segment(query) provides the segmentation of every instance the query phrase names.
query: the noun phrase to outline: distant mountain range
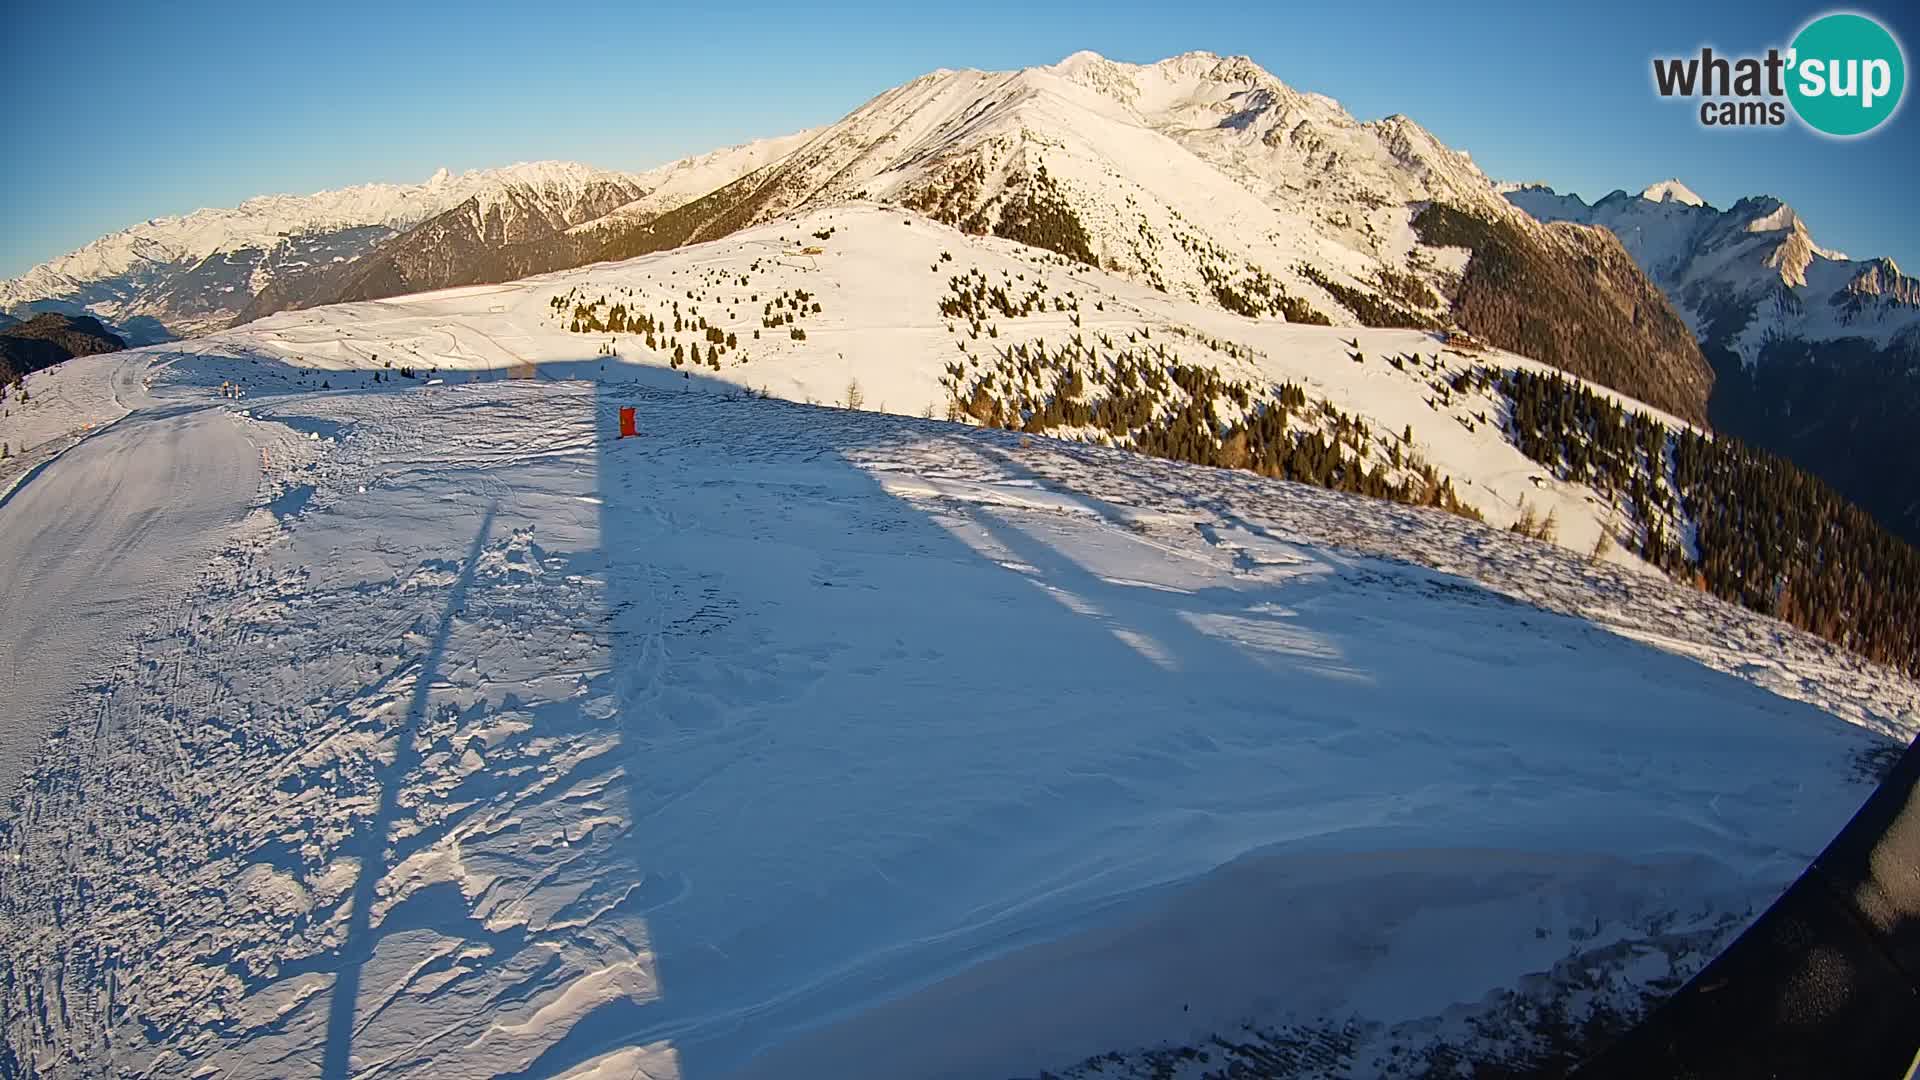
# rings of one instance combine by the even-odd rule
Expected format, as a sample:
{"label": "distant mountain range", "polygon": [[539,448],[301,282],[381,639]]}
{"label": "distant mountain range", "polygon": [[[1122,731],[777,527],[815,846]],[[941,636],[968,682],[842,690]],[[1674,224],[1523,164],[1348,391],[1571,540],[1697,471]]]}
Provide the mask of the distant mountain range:
{"label": "distant mountain range", "polygon": [[1911,352],[1920,347],[1920,281],[1902,274],[1890,258],[1856,260],[1818,245],[1796,211],[1771,196],[1748,196],[1724,211],[1712,207],[1676,179],[1651,186],[1637,196],[1618,190],[1590,205],[1575,195],[1560,195],[1544,185],[1525,185],[1508,189],[1507,199],[1541,220],[1606,226],[1666,293],[1703,343],[1753,363],[1771,343],[1783,340],[1826,341],[1849,338],[1883,349]]}
{"label": "distant mountain range", "polygon": [[1713,427],[1782,454],[1822,476],[1912,542],[1920,542],[1920,482],[1910,468],[1915,431],[1920,429],[1920,280],[1904,275],[1890,258],[1853,259],[1819,245],[1794,209],[1773,197],[1748,197],[1722,211],[1708,204],[1675,179],[1633,195],[1618,190],[1592,204],[1538,184],[1509,187],[1507,199],[1543,221],[1599,225],[1613,232],[1649,276],[1673,301],[1717,371],[1708,413]]}
{"label": "distant mountain range", "polygon": [[280,309],[492,279],[498,250],[548,236],[627,206],[675,205],[731,178],[783,145],[777,139],[748,148],[723,150],[636,175],[570,163],[540,162],[452,175],[443,170],[419,185],[372,184],[303,196],[262,196],[233,207],[151,220],[110,235],[0,284],[0,309],[19,315],[44,310],[92,314],[113,325],[135,344],[201,334]]}

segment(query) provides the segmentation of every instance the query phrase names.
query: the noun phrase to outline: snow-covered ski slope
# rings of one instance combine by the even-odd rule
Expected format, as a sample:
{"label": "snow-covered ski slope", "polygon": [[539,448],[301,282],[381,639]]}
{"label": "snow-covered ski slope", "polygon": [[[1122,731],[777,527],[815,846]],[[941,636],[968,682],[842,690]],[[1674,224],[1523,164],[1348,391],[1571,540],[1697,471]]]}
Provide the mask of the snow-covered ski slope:
{"label": "snow-covered ski slope", "polygon": [[[143,383],[157,357],[134,352],[81,358],[33,380],[44,397],[25,406],[18,431],[4,418],[8,438],[37,428],[49,436],[0,466],[0,579],[0,686],[5,686],[7,733],[0,741],[0,791],[12,792],[74,689],[92,681],[98,671],[117,662],[139,626],[153,619],[202,573],[205,559],[252,502],[258,454],[221,410],[206,402],[184,402],[162,407],[148,399]],[[49,417],[79,422],[73,433],[54,434]]]}
{"label": "snow-covered ski slope", "polygon": [[[931,390],[909,348],[940,343],[909,284],[831,274],[825,257],[790,260],[826,301],[806,343],[713,375],[602,360],[525,317],[568,279],[300,315],[149,358],[147,413],[216,407],[262,457],[262,483],[175,599],[135,627],[123,656],[77,684],[0,826],[0,1061],[35,1075],[470,1077],[1014,1076],[1213,1033],[1344,1031],[1326,1075],[1379,1076],[1388,1060],[1440,1044],[1507,1057],[1527,1051],[1525,1026],[1502,1026],[1518,999],[1584,1016],[1687,976],[1797,874],[1871,788],[1864,762],[1920,725],[1914,685],[1805,635],[1683,588],[1446,514],[1014,433],[744,396],[744,383],[798,393],[858,374],[872,401],[917,410]],[[288,367],[263,352],[344,366],[376,351],[441,366],[444,382]],[[1,505],[8,565],[41,566],[46,545]],[[953,237],[885,216],[900,244],[957,245]],[[123,491],[125,519],[173,493]],[[637,407],[641,437],[613,439],[621,406]],[[20,490],[76,481],[51,467]]]}
{"label": "snow-covered ski slope", "polygon": [[[1437,336],[1419,331],[1302,325],[1243,317],[1010,241],[970,235],[911,212],[856,203],[759,226],[720,240],[615,264],[603,264],[519,281],[282,314],[207,339],[212,347],[276,358],[296,366],[361,371],[332,385],[360,385],[385,364],[427,371],[502,370],[557,361],[600,361],[606,345],[624,362],[670,366],[669,336],[707,349],[695,315],[738,340],[708,377],[800,402],[842,403],[855,382],[867,408],[916,416],[948,414],[948,364],[974,375],[1016,346],[1083,344],[1107,357],[1126,349],[1156,349],[1262,388],[1286,381],[1367,422],[1382,445],[1411,428],[1415,451],[1451,477],[1461,497],[1497,525],[1512,524],[1527,510],[1557,516],[1560,543],[1584,554],[1625,519],[1624,509],[1583,485],[1561,483],[1518,451],[1502,432],[1504,403],[1491,393],[1455,393],[1447,384],[1453,374],[1477,365],[1552,368],[1496,349],[1470,355],[1448,350]],[[1040,296],[1037,310],[1017,317],[943,315],[941,303],[954,295],[954,277],[970,273],[1015,297]],[[616,303],[667,322],[682,314],[687,330],[662,329],[650,350],[643,334],[573,332],[570,312],[583,300],[604,317]],[[763,327],[765,306],[804,291],[811,298],[793,326]],[[1679,428],[1681,422],[1605,389],[1596,389]],[[1630,552],[1615,546],[1608,558],[1638,566]],[[1419,364],[1393,365],[1394,356],[1419,357]],[[1053,307],[1072,296],[1074,309]]]}

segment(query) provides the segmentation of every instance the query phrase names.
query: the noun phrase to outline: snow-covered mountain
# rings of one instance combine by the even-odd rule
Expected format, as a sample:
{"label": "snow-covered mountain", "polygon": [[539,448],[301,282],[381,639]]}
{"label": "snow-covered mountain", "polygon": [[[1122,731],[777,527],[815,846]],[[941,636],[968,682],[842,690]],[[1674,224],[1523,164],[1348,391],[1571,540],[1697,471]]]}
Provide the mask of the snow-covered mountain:
{"label": "snow-covered mountain", "polygon": [[1543,221],[1594,224],[1610,229],[1679,311],[1717,369],[1709,415],[1714,427],[1787,457],[1830,483],[1909,541],[1920,544],[1920,481],[1908,466],[1913,432],[1920,424],[1920,280],[1907,276],[1888,258],[1855,259],[1817,244],[1806,222],[1789,206],[1770,196],[1745,197],[1726,210],[1714,208],[1674,179],[1632,195],[1618,190],[1592,204],[1539,184],[1510,186],[1508,199]]}
{"label": "snow-covered mountain", "polygon": [[[1615,560],[1634,566],[1645,532],[1619,494],[1556,480],[1517,450],[1505,426],[1506,400],[1493,388],[1463,381],[1480,367],[1552,370],[1536,361],[1491,350],[1449,350],[1430,332],[1401,328],[1325,327],[1224,312],[1211,297],[1186,295],[997,236],[980,236],[871,199],[817,208],[669,251],[516,281],[279,314],[208,337],[196,346],[340,372],[336,385],[356,385],[378,371],[522,371],[610,351],[613,364],[663,365],[795,401],[846,401],[851,381],[870,407],[913,415],[936,415],[1132,448],[1149,448],[1193,406],[1226,424],[1276,407],[1278,388],[1289,384],[1305,395],[1288,427],[1295,435],[1321,427],[1389,485],[1439,486],[1466,510],[1504,527],[1531,515],[1556,517],[1559,544],[1586,554],[1605,532]],[[1072,366],[1085,383],[1075,398],[1094,410],[1087,418],[1053,415],[1046,401],[1069,397],[1054,384]],[[1210,381],[1207,386],[1147,375],[1135,386],[1128,373],[1171,363]],[[1113,415],[1123,409],[1137,414],[1117,430]]]}
{"label": "snow-covered mountain", "polygon": [[[858,198],[913,208],[972,234],[990,233],[1054,251],[1061,258],[1120,271],[1160,290],[1252,317],[1351,325],[1438,328],[1452,321],[1693,419],[1702,420],[1710,373],[1678,318],[1605,230],[1541,225],[1513,208],[1472,162],[1402,116],[1361,124],[1327,97],[1295,91],[1248,60],[1194,52],[1144,66],[1078,53],[1055,65],[1008,72],[939,70],[877,96],[779,160],[678,209],[632,227],[597,230],[598,246],[550,249],[524,264],[529,271],[632,257]],[[1437,206],[1474,227],[1439,230],[1427,213]],[[1492,251],[1491,262],[1520,273],[1474,268],[1475,250]]]}
{"label": "snow-covered mountain", "polygon": [[[1510,205],[1466,154],[1449,148],[1404,115],[1359,122],[1331,99],[1291,88],[1246,58],[1195,52],[1140,66],[1081,52],[1053,65],[1014,71],[940,70],[885,92],[823,129],[741,147],[583,190],[506,194],[493,189],[448,200],[402,235],[356,234],[356,249],[307,263],[303,273],[269,273],[217,313],[245,320],[277,310],[515,278],[648,253],[857,199],[911,208],[971,233],[999,235],[1134,277],[1162,291],[1252,317],[1341,325],[1438,329],[1453,323],[1694,420],[1702,420],[1710,373],[1677,316],[1605,231],[1539,223]],[[618,199],[621,183],[645,193]]]}
{"label": "snow-covered mountain", "polygon": [[279,279],[353,259],[407,228],[460,204],[490,205],[528,199],[564,206],[605,185],[623,185],[637,193],[642,187],[630,176],[569,163],[540,162],[452,175],[443,169],[421,184],[367,184],[304,196],[272,195],[250,199],[233,208],[199,210],[184,216],[156,218],[102,238],[0,284],[0,307],[15,312],[30,306],[86,311],[136,331],[188,335],[226,326],[258,292]]}
{"label": "snow-covered mountain", "polygon": [[1402,302],[1404,318],[1444,318],[1445,299],[1431,288],[1459,271],[1464,256],[1423,254],[1409,223],[1419,204],[1437,199],[1494,217],[1516,218],[1466,155],[1449,150],[1404,116],[1360,124],[1330,99],[1293,90],[1248,60],[1194,52],[1150,65],[1122,64],[1083,51],[1054,66],[1003,72],[940,70],[879,95],[774,164],[685,208],[685,214],[611,246],[624,255],[647,245],[707,238],[747,225],[857,197],[900,203],[972,232],[994,232],[1142,278],[1175,294],[1204,299],[1236,294],[1226,304],[1278,315],[1285,297],[1297,298],[1301,317],[1353,324],[1364,320],[1354,301],[1381,297],[1384,277],[1416,279]]}
{"label": "snow-covered mountain", "polygon": [[1618,190],[1590,205],[1576,195],[1559,193],[1544,185],[1525,185],[1509,189],[1505,197],[1540,220],[1600,225],[1611,230],[1709,347],[1725,347],[1751,364],[1769,342],[1784,339],[1818,341],[1856,337],[1880,347],[1920,349],[1920,281],[1902,274],[1890,258],[1856,260],[1818,244],[1800,215],[1773,196],[1747,196],[1725,210],[1714,208],[1675,179],[1650,186],[1637,195]]}
{"label": "snow-covered mountain", "polygon": [[281,310],[356,300],[375,299],[438,288],[509,280],[529,274],[594,261],[596,238],[607,232],[650,220],[784,154],[810,136],[807,132],[739,145],[676,161],[646,172],[589,183],[567,191],[518,186],[469,198],[353,259],[274,283],[261,291],[237,318],[241,323]]}
{"label": "snow-covered mountain", "polygon": [[475,192],[397,236],[386,238],[364,253],[346,259],[310,265],[298,273],[282,275],[264,284],[238,314],[242,320],[275,310],[339,298],[344,294],[393,295],[409,292],[414,281],[442,282],[474,264],[488,252],[558,234],[643,196],[648,190],[639,178],[568,165],[557,182],[517,180]]}
{"label": "snow-covered mountain", "polygon": [[34,308],[91,313],[126,331],[137,341],[199,334],[225,327],[248,312],[260,313],[263,293],[269,310],[311,303],[318,291],[335,287],[343,269],[418,226],[454,214],[436,233],[437,244],[402,246],[404,252],[431,245],[444,258],[550,235],[640,200],[655,205],[690,198],[785,147],[781,140],[718,151],[634,175],[567,162],[538,162],[452,174],[443,169],[421,184],[372,184],[303,196],[275,195],[252,198],[233,208],[200,210],[183,216],[154,219],[112,234],[0,284],[0,309],[18,314]]}
{"label": "snow-covered mountain", "polygon": [[[1450,151],[1401,116],[1362,125],[1325,97],[1295,92],[1248,60],[1195,52],[1150,65],[1123,64],[1081,52],[1054,66],[1006,72],[937,71],[875,98],[712,206],[715,225],[755,222],[859,195],[906,204],[978,231],[1020,232],[1084,261],[1133,273],[1195,298],[1269,274],[1332,317],[1354,320],[1336,296],[1301,272],[1302,264],[1345,285],[1368,290],[1377,271],[1403,273],[1415,240],[1407,224],[1412,203],[1440,199],[1494,215],[1505,212],[1490,184],[1465,155]],[[1441,298],[1428,295],[1418,309],[1438,314]]]}

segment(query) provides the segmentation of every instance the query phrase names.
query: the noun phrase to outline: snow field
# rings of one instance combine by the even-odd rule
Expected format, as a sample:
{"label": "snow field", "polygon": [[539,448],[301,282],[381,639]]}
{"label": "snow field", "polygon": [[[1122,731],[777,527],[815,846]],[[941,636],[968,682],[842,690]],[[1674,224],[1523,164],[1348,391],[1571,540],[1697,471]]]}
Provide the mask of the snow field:
{"label": "snow field", "polygon": [[[1118,344],[1143,331],[1190,363],[1211,364],[1227,376],[1261,386],[1287,381],[1369,423],[1380,444],[1413,427],[1415,451],[1452,479],[1462,499],[1502,527],[1520,519],[1524,507],[1558,519],[1560,544],[1584,554],[1626,518],[1584,486],[1557,481],[1502,436],[1502,405],[1488,394],[1454,394],[1443,403],[1435,387],[1470,366],[1546,368],[1543,364],[1499,351],[1470,355],[1446,350],[1433,336],[1417,331],[1307,326],[1243,318],[997,238],[969,236],[918,215],[866,205],[824,211],[751,229],[724,239],[616,264],[602,264],[499,286],[468,287],[378,302],[286,313],[207,339],[209,351],[230,351],[322,370],[361,370],[347,385],[363,385],[383,363],[439,373],[482,372],[493,378],[533,364],[555,374],[658,368],[670,376],[664,332],[653,351],[634,333],[575,334],[550,302],[557,296],[615,303],[670,319],[674,303],[735,334],[739,347],[726,352],[719,373],[703,367],[698,374],[794,401],[840,404],[856,382],[869,410],[945,417],[949,390],[941,382],[947,363],[973,364],[1015,344],[1092,341],[1103,333]],[[1045,279],[1049,296],[1077,295],[1077,315],[1050,310],[995,322],[996,337],[970,337],[968,320],[944,318],[939,309],[953,277],[976,269],[1019,290]],[[760,325],[763,304],[801,290],[823,307],[799,319],[805,341]],[[1678,428],[1681,422],[1607,391],[1608,395]],[[1207,346],[1208,340],[1231,344],[1252,358],[1231,357]],[[1623,565],[1644,566],[1617,545],[1606,558]],[[1416,356],[1425,366],[1391,367],[1391,356]],[[610,340],[618,357],[596,354]],[[690,327],[679,340],[700,340]]]}
{"label": "snow field", "polygon": [[[203,401],[236,376],[259,388],[230,421],[267,450],[266,487],[186,600],[150,625],[47,750],[0,833],[0,966],[10,1046],[57,1072],[83,1061],[122,1072],[438,1075],[951,1075],[1020,1074],[1255,1021],[1276,1027],[1350,1021],[1369,1033],[1352,1070],[1412,1039],[1475,1038],[1468,1021],[1529,977],[1565,997],[1570,958],[1602,967],[1606,999],[1632,1005],[1655,979],[1685,977],[1795,875],[1869,790],[1853,763],[1916,726],[1914,688],[1799,633],[1672,586],[1444,515],[1083,446],[854,411],[748,399],[731,382],[635,365],[548,364],[543,378],[312,390],[318,376],[210,345],[155,380],[161,402]],[[612,441],[614,410],[638,405],[642,438]]]}

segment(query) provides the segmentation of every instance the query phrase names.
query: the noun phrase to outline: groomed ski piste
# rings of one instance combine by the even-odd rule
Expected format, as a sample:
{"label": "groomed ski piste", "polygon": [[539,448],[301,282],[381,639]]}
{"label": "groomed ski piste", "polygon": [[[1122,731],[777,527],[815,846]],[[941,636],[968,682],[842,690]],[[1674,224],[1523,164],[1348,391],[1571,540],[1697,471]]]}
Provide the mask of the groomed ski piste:
{"label": "groomed ski piste", "polygon": [[[1416,423],[1426,452],[1491,523],[1091,445],[916,417],[943,399],[938,374],[959,348],[934,306],[957,266],[1036,273],[1026,251],[876,207],[767,227],[698,248],[499,286],[289,314],[212,337],[71,362],[28,379],[35,404],[0,421],[15,447],[42,454],[0,507],[0,716],[9,799],[0,828],[0,1073],[12,1075],[719,1078],[1201,1075],[1252,1060],[1273,1075],[1376,1076],[1405,1061],[1530,1061],[1554,1036],[1674,989],[1780,893],[1872,790],[1875,764],[1920,729],[1915,685],[1819,640],[1646,571],[1505,531],[1522,493],[1559,499],[1570,530],[1605,513],[1548,484],[1487,427],[1438,422],[1416,379],[1345,354],[1421,348],[1421,334],[1260,324],[1075,269],[1084,323],[1022,334],[1184,326],[1245,345],[1255,374],[1295,380],[1390,431]],[[789,268],[740,288],[773,296],[803,284],[824,310],[722,370],[677,368],[554,322],[552,300],[577,287],[696,291],[757,261]],[[855,381],[868,409],[819,405]],[[616,439],[619,408],[636,408],[640,436]]]}

